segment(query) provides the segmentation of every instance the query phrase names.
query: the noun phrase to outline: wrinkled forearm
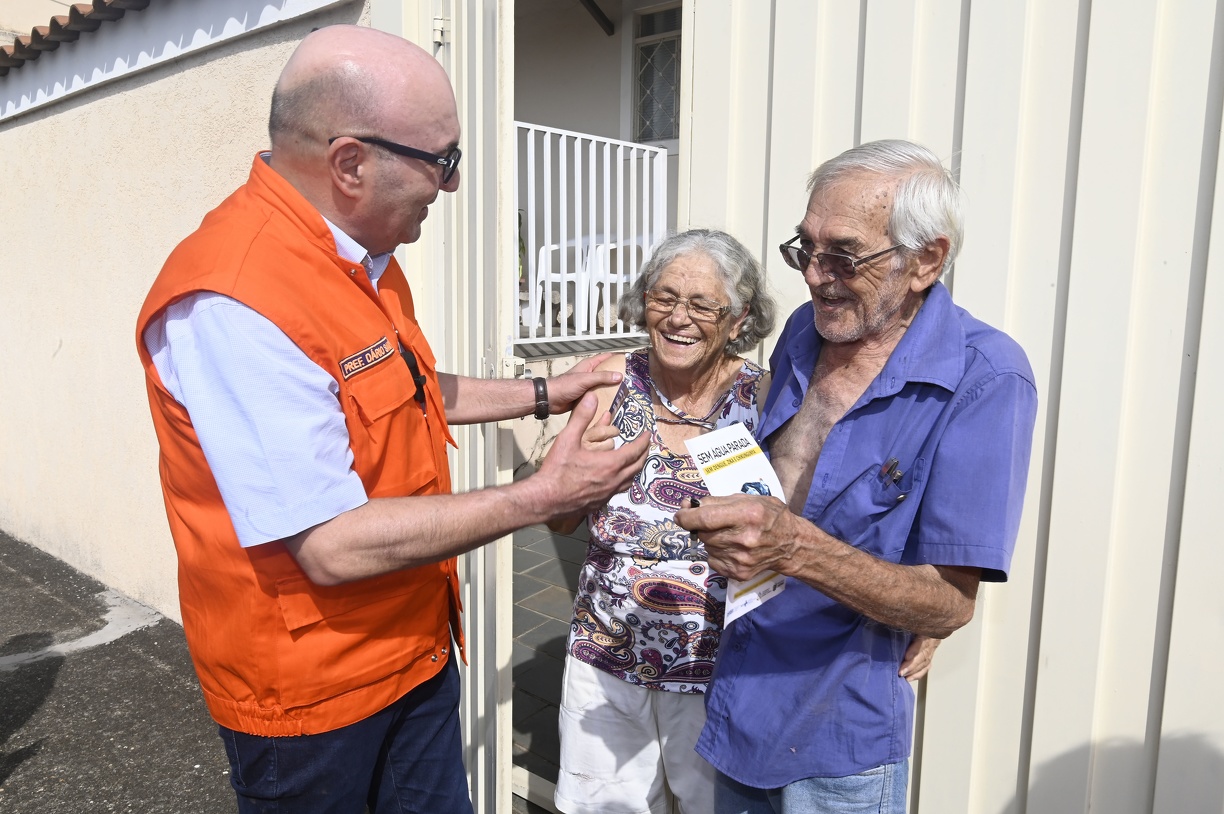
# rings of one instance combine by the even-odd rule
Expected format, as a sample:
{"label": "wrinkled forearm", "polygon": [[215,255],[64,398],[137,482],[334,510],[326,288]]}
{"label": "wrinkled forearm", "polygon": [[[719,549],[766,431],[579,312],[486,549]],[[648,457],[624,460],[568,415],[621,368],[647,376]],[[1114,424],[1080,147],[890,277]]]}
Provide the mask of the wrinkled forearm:
{"label": "wrinkled forearm", "polygon": [[531,380],[519,379],[479,379],[447,373],[437,373],[449,424],[460,425],[499,421],[529,415],[534,411],[534,388]]}
{"label": "wrinkled forearm", "polygon": [[544,522],[560,509],[558,499],[530,480],[464,494],[372,499],[365,504],[283,541],[308,577],[318,585],[334,585],[440,561],[469,551],[527,525]]}
{"label": "wrinkled forearm", "polygon": [[808,527],[802,530],[790,558],[777,570],[801,580],[849,608],[889,627],[935,638],[944,638],[970,621],[973,615],[980,576],[980,569],[924,565],[902,565],[881,560],[831,536],[810,523],[803,523]]}
{"label": "wrinkled forearm", "polygon": [[478,547],[523,526],[544,522],[559,516],[585,512],[606,501],[610,495],[625,488],[643,464],[648,447],[646,437],[615,450],[590,450],[581,443],[581,433],[593,417],[596,398],[583,398],[536,473],[515,483],[454,495],[432,495],[375,499],[283,541],[311,581],[324,585],[338,584],[445,559]]}

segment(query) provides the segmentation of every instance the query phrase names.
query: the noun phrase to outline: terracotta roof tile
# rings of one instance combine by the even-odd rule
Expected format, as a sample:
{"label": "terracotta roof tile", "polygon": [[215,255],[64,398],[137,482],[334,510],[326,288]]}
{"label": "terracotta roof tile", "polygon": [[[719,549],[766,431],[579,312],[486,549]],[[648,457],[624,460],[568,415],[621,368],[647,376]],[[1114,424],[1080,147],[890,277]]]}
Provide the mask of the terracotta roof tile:
{"label": "terracotta roof tile", "polygon": [[99,29],[104,21],[117,21],[127,12],[145,10],[153,0],[94,0],[86,3],[76,3],[69,7],[67,16],[56,16],[45,26],[37,26],[27,35],[18,36],[11,45],[0,46],[0,77],[4,77],[12,70],[18,69],[27,61],[37,59],[43,52],[57,49],[61,43],[75,41],[83,33],[93,32]]}
{"label": "terracotta roof tile", "polygon": [[91,32],[96,30],[101,26],[102,20],[92,15],[92,4],[87,3],[83,4],[75,4],[69,8],[69,27],[76,31]]}
{"label": "terracotta roof tile", "polygon": [[50,24],[47,28],[46,38],[58,42],[68,42],[75,41],[80,35],[80,31],[68,28],[69,16],[57,16],[52,19]]}
{"label": "terracotta roof tile", "polygon": [[59,43],[49,40],[46,35],[49,34],[49,26],[35,27],[28,38],[28,44],[31,49],[39,51],[47,51],[54,50],[59,47]]}

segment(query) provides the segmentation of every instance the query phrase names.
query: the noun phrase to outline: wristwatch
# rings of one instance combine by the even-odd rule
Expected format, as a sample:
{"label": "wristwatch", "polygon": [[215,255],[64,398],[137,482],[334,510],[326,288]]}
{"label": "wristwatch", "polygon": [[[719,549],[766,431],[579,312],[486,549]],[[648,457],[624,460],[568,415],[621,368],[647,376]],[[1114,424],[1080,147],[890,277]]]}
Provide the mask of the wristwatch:
{"label": "wristwatch", "polygon": [[550,414],[550,408],[547,390],[546,378],[541,377],[534,377],[533,382],[535,397],[535,402],[534,417],[539,420],[544,420],[548,418]]}

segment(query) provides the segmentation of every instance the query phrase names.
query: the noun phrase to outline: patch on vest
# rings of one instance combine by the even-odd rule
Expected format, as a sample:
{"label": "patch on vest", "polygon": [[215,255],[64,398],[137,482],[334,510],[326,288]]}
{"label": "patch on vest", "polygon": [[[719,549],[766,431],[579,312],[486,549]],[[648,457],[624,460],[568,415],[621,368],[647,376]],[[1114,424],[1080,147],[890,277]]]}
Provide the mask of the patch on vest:
{"label": "patch on vest", "polygon": [[368,347],[340,361],[340,367],[343,379],[347,380],[353,376],[394,355],[395,350],[393,345],[385,335],[380,340]]}

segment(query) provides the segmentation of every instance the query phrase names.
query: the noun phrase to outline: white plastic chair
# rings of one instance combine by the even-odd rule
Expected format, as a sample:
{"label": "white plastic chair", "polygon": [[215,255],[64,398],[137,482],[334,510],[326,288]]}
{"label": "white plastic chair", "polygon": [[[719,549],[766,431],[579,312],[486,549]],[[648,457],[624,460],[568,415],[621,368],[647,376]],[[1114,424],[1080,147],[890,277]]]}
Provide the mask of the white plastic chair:
{"label": "white plastic chair", "polygon": [[[562,286],[572,283],[574,288],[573,307],[575,333],[585,333],[589,325],[589,297],[591,289],[588,267],[588,252],[583,250],[573,252],[567,269],[563,272],[560,266],[561,252],[578,248],[575,240],[564,244],[548,244],[540,247],[536,268],[535,302],[528,305],[533,315],[532,330],[539,330],[542,316],[550,311],[551,293],[555,285],[559,292]],[[561,320],[564,335],[565,318],[564,314]],[[557,261],[554,267],[554,255]]]}
{"label": "white plastic chair", "polygon": [[[543,316],[549,312],[554,287],[559,294],[562,286],[573,284],[574,294],[572,300],[575,335],[584,335],[595,325],[601,299],[609,310],[607,322],[611,323],[616,317],[611,293],[628,287],[646,256],[645,240],[640,237],[632,237],[623,242],[606,240],[603,235],[595,235],[584,241],[572,240],[563,245],[556,243],[544,245],[539,249],[536,268],[536,283],[522,312],[521,321],[535,332],[541,328]],[[567,269],[562,273],[560,261],[562,251],[571,252]],[[561,335],[565,336],[567,314],[561,321]],[[609,326],[599,325],[606,330]]]}
{"label": "white plastic chair", "polygon": [[645,259],[646,249],[644,238],[634,237],[622,242],[598,242],[589,254],[588,279],[591,290],[589,297],[597,313],[607,312],[606,324],[599,324],[601,328],[608,330],[617,317],[615,303],[612,297],[614,290],[618,295],[630,286]]}

